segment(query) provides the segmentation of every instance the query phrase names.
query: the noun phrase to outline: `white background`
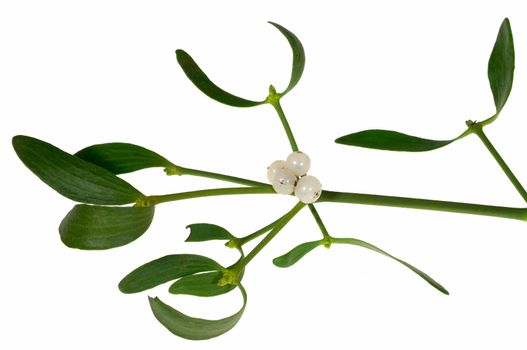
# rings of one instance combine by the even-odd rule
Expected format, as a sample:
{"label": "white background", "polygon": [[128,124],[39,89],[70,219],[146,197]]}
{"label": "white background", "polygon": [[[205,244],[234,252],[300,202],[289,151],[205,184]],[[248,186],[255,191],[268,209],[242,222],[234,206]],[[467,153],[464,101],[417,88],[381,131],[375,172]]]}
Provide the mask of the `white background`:
{"label": "white background", "polygon": [[[114,141],[132,142],[154,150],[181,165],[264,181],[266,165],[289,154],[288,142],[270,105],[245,110],[225,106],[205,97],[187,80],[176,62],[174,50],[184,47],[220,87],[251,100],[265,98],[270,82],[282,90],[288,83],[291,57],[288,43],[266,20],[276,21],[293,31],[304,43],[308,62],[299,85],[282,101],[301,148],[312,157],[312,170],[326,189],[431,198],[511,206],[526,206],[476,136],[469,137],[441,150],[423,154],[389,153],[335,145],[335,137],[363,129],[384,128],[437,139],[452,138],[464,130],[464,120],[490,117],[494,108],[486,74],[486,64],[502,18],[510,17],[515,39],[517,63],[513,92],[499,120],[486,132],[520,179],[527,182],[526,138],[527,119],[527,14],[516,1],[448,1],[436,2],[383,1],[267,2],[228,1],[90,1],[3,1],[0,6],[0,104],[1,180],[0,293],[0,348],[177,348],[192,349],[316,347],[371,349],[526,349],[527,314],[527,222],[465,215],[352,205],[322,204],[318,207],[332,235],[362,238],[416,265],[445,285],[452,295],[442,295],[404,267],[377,254],[354,246],[315,250],[290,269],[277,269],[270,261],[297,244],[321,236],[306,209],[248,266],[244,282],[250,300],[240,323],[227,334],[206,342],[185,341],[170,334],[151,316],[146,295],[122,295],[117,288],[118,281],[133,268],[165,254],[191,252],[207,254],[229,265],[237,256],[219,243],[184,243],[188,223],[209,222],[221,225],[238,235],[249,234],[294,206],[294,198],[267,195],[193,200],[159,206],[152,228],[136,242],[113,251],[89,252],[67,249],[59,240],[57,225],[73,204],[47,187],[25,168],[12,151],[10,140],[16,133],[35,136],[72,152],[91,144]],[[146,194],[160,194],[226,185],[211,180],[165,176],[156,168],[124,177]],[[164,287],[148,292],[193,315],[216,318],[236,311],[241,301],[237,293],[207,300],[169,296]]]}

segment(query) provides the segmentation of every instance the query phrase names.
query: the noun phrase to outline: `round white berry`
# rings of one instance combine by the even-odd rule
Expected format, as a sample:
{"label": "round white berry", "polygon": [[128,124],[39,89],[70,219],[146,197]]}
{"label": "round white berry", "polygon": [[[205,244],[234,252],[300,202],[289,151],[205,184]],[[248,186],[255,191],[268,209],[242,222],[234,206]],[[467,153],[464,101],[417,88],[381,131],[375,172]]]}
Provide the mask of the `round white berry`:
{"label": "round white berry", "polygon": [[306,175],[298,180],[295,190],[295,195],[301,202],[309,204],[315,202],[320,196],[322,192],[322,186],[319,180],[315,176]]}
{"label": "round white berry", "polygon": [[284,169],[278,169],[275,174],[273,181],[271,183],[273,188],[276,192],[280,194],[284,194],[288,195],[293,193],[294,191],[297,180],[297,178],[293,172],[286,168]]}
{"label": "round white berry", "polygon": [[286,162],[282,160],[277,160],[270,164],[270,165],[267,169],[267,177],[270,183],[273,183],[273,181],[277,171],[281,169],[285,169],[287,166]]}
{"label": "round white berry", "polygon": [[286,162],[288,167],[294,174],[298,176],[302,176],[306,174],[310,168],[311,163],[308,155],[299,151],[297,151],[290,154],[287,158]]}

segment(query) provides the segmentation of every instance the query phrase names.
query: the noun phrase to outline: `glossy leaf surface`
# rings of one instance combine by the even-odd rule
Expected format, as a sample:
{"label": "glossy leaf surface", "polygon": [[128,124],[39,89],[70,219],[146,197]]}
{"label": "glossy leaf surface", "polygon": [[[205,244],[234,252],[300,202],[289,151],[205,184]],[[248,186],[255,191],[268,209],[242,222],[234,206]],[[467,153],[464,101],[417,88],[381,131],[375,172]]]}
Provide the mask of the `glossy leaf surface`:
{"label": "glossy leaf surface", "polygon": [[287,253],[277,258],[273,259],[273,264],[279,267],[289,267],[293,265],[297,262],[308,253],[317,247],[324,244],[324,240],[320,240],[316,241],[312,241],[303,243],[297,246]]}
{"label": "glossy leaf surface", "polygon": [[285,95],[295,87],[301,78],[304,70],[305,62],[305,54],[303,46],[301,42],[296,35],[291,32],[282,26],[278,24],[273,22],[268,22],[272,25],[278,29],[286,38],[291,46],[293,58],[292,63],[292,69],[291,74],[290,81],[287,87],[280,95]]}
{"label": "glossy leaf surface", "polygon": [[176,335],[191,340],[204,340],[219,336],[233,328],[239,320],[244,312],[247,301],[247,296],[246,292],[242,286],[238,285],[243,297],[243,305],[239,311],[228,317],[217,320],[210,320],[191,317],[186,315],[164,303],[158,298],[149,298],[150,305],[156,319],[162,324],[171,332]]}
{"label": "glossy leaf surface", "polygon": [[505,18],[501,25],[488,64],[488,77],[493,96],[497,114],[499,114],[506,102],[508,98],[512,88],[515,64],[515,53],[512,32],[509,20]]}
{"label": "glossy leaf surface", "polygon": [[137,145],[126,143],[107,143],[90,146],[81,150],[74,155],[86,161],[99,166],[115,174],[122,174],[153,167],[176,167],[170,161],[156,153],[145,148]]}
{"label": "glossy leaf surface", "polygon": [[393,131],[385,130],[366,130],[346,135],[335,140],[336,143],[347,145],[374,149],[394,151],[419,152],[434,150],[446,146],[457,139],[447,140],[433,140],[421,138]]}
{"label": "glossy leaf surface", "polygon": [[147,263],[137,268],[122,279],[118,286],[122,293],[135,293],[144,291],[178,278],[200,272],[215,271],[223,269],[218,263],[211,259],[200,255],[188,254],[178,254],[165,256]]}
{"label": "glossy leaf surface", "polygon": [[179,279],[172,284],[169,289],[169,292],[173,294],[182,294],[199,296],[204,297],[209,297],[224,294],[230,291],[236,287],[235,285],[229,285],[219,286],[217,283],[224,274],[220,271],[214,271],[212,272],[208,272],[186,276]]}
{"label": "glossy leaf surface", "polygon": [[212,82],[188,53],[180,49],[176,51],[177,60],[186,75],[196,87],[209,97],[217,101],[231,106],[240,107],[253,107],[264,103],[266,101],[254,101],[245,99],[234,95],[222,89]]}
{"label": "glossy leaf surface", "polygon": [[407,267],[418,275],[435,288],[448,296],[449,292],[445,288],[431,277],[425,273],[404,261],[393,256],[379,248],[371,244],[361,240],[352,238],[333,238],[332,241],[337,244],[349,244],[362,247],[373,251],[379,253],[396,261]]}
{"label": "glossy leaf surface", "polygon": [[188,237],[185,241],[188,242],[198,242],[212,240],[229,240],[235,237],[225,229],[217,225],[204,223],[198,223],[187,226],[190,230],[190,233]]}
{"label": "glossy leaf surface", "polygon": [[45,183],[59,193],[68,198],[78,202],[107,205],[119,205],[132,203],[143,196],[140,192],[128,183],[107,170],[69,154],[50,144],[32,137],[19,135],[14,137],[12,141],[14,149],[21,160],[31,171]]}
{"label": "glossy leaf surface", "polygon": [[113,207],[84,205],[75,205],[62,221],[59,228],[61,239],[66,246],[73,248],[92,250],[109,249],[125,245],[137,239],[147,230],[151,223],[154,215],[154,207]]}

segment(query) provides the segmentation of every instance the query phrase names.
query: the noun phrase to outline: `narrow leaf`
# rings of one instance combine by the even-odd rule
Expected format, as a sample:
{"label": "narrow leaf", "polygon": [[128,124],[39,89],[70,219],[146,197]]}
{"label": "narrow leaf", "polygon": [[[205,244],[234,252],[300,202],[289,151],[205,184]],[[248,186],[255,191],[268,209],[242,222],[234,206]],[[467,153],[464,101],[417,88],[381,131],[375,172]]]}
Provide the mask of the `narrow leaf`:
{"label": "narrow leaf", "polygon": [[305,54],[303,46],[297,36],[282,26],[278,24],[273,22],[268,22],[275,27],[285,36],[289,43],[291,47],[293,56],[292,64],[292,68],[290,80],[289,84],[285,90],[280,95],[285,95],[295,87],[299,81],[302,76],[304,70],[305,62]]}
{"label": "narrow leaf", "polygon": [[185,276],[179,279],[172,284],[169,289],[169,292],[173,294],[182,294],[206,297],[216,296],[227,293],[237,286],[228,284],[223,286],[218,285],[218,282],[224,274],[220,271],[214,271],[212,272],[208,272]]}
{"label": "narrow leaf", "polygon": [[408,268],[414,272],[422,278],[432,286],[438,290],[442,293],[448,295],[449,293],[441,284],[436,281],[431,277],[425,273],[404,261],[397,258],[393,256],[379,248],[371,244],[361,240],[352,238],[333,238],[332,241],[337,244],[349,244],[358,246],[366,248],[390,258],[400,263]]}
{"label": "narrow leaf", "polygon": [[240,107],[253,107],[264,103],[266,101],[260,101],[260,102],[244,99],[227,92],[219,87],[210,80],[188,53],[183,50],[179,49],[176,52],[177,60],[184,72],[194,85],[206,95],[211,98],[217,101],[231,106]]}
{"label": "narrow leaf", "polygon": [[188,237],[184,242],[198,242],[212,240],[228,240],[236,238],[231,234],[224,228],[217,225],[204,223],[198,223],[196,224],[192,224],[186,227],[190,229],[190,233]]}
{"label": "narrow leaf", "polygon": [[16,153],[23,163],[38,177],[57,192],[68,198],[78,202],[107,205],[119,205],[131,203],[144,196],[136,189],[126,182],[105,169],[71,155],[50,144],[32,137],[19,135],[14,137],[12,141]]}
{"label": "narrow leaf", "polygon": [[499,114],[506,102],[508,98],[512,88],[515,64],[515,53],[512,32],[509,20],[505,18],[502,23],[488,63],[488,77],[496,108],[496,114]]}
{"label": "narrow leaf", "polygon": [[165,256],[147,263],[137,268],[122,279],[118,286],[122,293],[135,293],[147,290],[169,281],[177,279],[184,276],[200,272],[220,270],[222,267],[218,263],[211,259],[203,256],[190,254],[178,254]]}
{"label": "narrow leaf", "polygon": [[459,138],[448,140],[433,140],[421,138],[393,131],[385,130],[366,130],[346,135],[335,140],[336,143],[341,144],[374,149],[394,151],[419,152],[434,150],[446,146]]}
{"label": "narrow leaf", "polygon": [[243,305],[239,311],[228,317],[217,320],[210,320],[199,318],[194,318],[184,314],[164,303],[158,298],[149,298],[150,305],[156,319],[162,324],[171,332],[176,335],[191,340],[204,340],[219,336],[233,328],[239,320],[244,312],[247,301],[247,295],[245,290],[242,285],[238,285],[243,297]]}
{"label": "narrow leaf", "polygon": [[303,243],[294,248],[287,253],[277,258],[273,259],[273,264],[279,267],[283,267],[283,268],[292,266],[308,253],[317,247],[324,244],[324,240],[320,240],[316,241],[312,241]]}
{"label": "narrow leaf", "polygon": [[126,143],[107,143],[90,146],[81,150],[74,155],[86,161],[99,166],[115,174],[122,174],[153,167],[177,167],[165,158],[152,151],[137,145]]}
{"label": "narrow leaf", "polygon": [[113,248],[125,245],[137,239],[147,230],[151,223],[154,215],[154,207],[112,207],[85,205],[75,205],[62,221],[59,228],[61,239],[66,246],[73,248],[92,250],[96,250]]}

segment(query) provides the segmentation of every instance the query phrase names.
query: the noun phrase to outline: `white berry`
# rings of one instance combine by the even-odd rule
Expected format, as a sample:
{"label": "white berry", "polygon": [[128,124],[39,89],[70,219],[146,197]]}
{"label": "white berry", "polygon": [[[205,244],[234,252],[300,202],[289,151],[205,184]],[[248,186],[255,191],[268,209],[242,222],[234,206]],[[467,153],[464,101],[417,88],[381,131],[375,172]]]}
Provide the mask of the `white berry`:
{"label": "white berry", "polygon": [[276,192],[280,194],[284,194],[288,195],[293,193],[295,189],[295,185],[297,181],[297,177],[295,175],[291,170],[285,168],[283,169],[278,169],[276,172],[272,182],[271,183],[273,188]]}
{"label": "white berry", "polygon": [[301,202],[309,204],[315,202],[320,196],[322,192],[322,186],[319,180],[315,177],[310,175],[306,175],[298,180],[295,190],[295,195]]}
{"label": "white berry", "polygon": [[270,183],[273,183],[273,181],[277,171],[281,169],[285,169],[287,166],[286,162],[282,160],[275,160],[267,169],[267,177]]}
{"label": "white berry", "polygon": [[298,176],[302,176],[306,174],[310,168],[311,163],[308,155],[299,151],[297,151],[290,154],[287,158],[286,162],[288,167],[294,174]]}

